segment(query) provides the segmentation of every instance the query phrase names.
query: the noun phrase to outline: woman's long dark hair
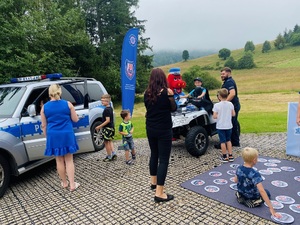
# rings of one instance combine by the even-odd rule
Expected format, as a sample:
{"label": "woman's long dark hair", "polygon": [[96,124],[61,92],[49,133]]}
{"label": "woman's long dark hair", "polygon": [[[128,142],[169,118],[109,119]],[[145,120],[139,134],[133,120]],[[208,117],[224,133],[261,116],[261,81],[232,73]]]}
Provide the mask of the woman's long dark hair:
{"label": "woman's long dark hair", "polygon": [[150,77],[148,86],[145,92],[145,93],[148,97],[149,100],[152,104],[156,102],[157,98],[161,92],[162,89],[167,89],[168,87],[167,79],[165,74],[162,69],[158,68],[153,68],[155,69],[152,69]]}

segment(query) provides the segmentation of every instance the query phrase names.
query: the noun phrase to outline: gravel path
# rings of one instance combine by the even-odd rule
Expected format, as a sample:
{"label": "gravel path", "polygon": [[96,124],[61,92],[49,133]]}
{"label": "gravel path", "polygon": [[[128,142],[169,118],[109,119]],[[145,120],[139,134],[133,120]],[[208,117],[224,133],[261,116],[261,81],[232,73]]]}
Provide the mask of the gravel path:
{"label": "gravel path", "polygon": [[[206,154],[198,158],[192,157],[185,150],[183,141],[174,141],[166,185],[166,191],[175,196],[175,200],[165,203],[158,204],[153,201],[154,193],[150,189],[148,165],[149,157],[149,147],[146,139],[135,139],[135,145],[138,153],[135,165],[129,166],[125,164],[124,152],[118,150],[118,160],[113,162],[101,162],[105,155],[105,151],[75,155],[76,175],[76,180],[81,183],[81,187],[76,191],[72,193],[61,188],[56,172],[54,161],[33,170],[13,180],[12,184],[6,194],[0,201],[0,224],[138,224],[210,224],[214,225],[231,224],[275,224],[261,218],[210,199],[206,197],[184,189],[179,184],[199,174],[209,170],[221,164],[219,159],[220,151],[213,148],[213,145],[217,143],[217,137],[212,137],[210,141],[209,149]],[[297,157],[288,156],[285,154],[286,138],[286,133],[273,133],[264,135],[248,134],[241,134],[241,147],[251,146],[258,149],[261,155],[296,161],[300,161]],[[242,148],[234,148],[234,156],[238,157]],[[115,141],[116,148],[120,141]]]}

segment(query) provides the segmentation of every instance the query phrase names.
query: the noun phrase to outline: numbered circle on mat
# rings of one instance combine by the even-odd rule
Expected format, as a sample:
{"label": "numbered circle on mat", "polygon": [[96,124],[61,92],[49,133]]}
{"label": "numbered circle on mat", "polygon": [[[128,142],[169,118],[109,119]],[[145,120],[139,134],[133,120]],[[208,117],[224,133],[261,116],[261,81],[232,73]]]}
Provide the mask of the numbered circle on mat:
{"label": "numbered circle on mat", "polygon": [[219,187],[211,185],[208,186],[205,187],[205,189],[204,187],[205,191],[213,193],[218,192],[220,190]]}
{"label": "numbered circle on mat", "polygon": [[271,219],[276,222],[286,224],[295,222],[294,221],[294,217],[286,213],[280,212],[277,213],[280,215],[280,218],[277,218],[273,216],[271,216]]}

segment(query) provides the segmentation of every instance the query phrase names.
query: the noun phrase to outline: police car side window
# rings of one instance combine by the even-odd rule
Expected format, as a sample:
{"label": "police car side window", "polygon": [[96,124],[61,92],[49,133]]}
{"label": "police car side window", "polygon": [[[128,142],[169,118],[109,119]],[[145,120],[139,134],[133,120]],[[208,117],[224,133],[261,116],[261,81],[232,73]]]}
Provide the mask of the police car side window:
{"label": "police car side window", "polygon": [[23,108],[22,112],[22,116],[28,116],[28,114],[27,109],[30,104],[35,104],[36,108],[36,113],[39,114],[40,114],[41,107],[40,106],[40,102],[44,97],[45,95],[48,96],[48,90],[47,92],[48,87],[46,87],[42,88],[34,89],[30,94]]}
{"label": "police car side window", "polygon": [[89,100],[90,98],[89,102],[99,101],[102,95],[104,94],[102,89],[98,87],[100,86],[99,85],[95,83],[92,83],[88,84],[88,90]]}
{"label": "police car side window", "polygon": [[84,102],[83,94],[78,90],[75,84],[65,84],[63,85],[62,86],[62,93],[61,98],[65,100],[70,101],[74,106],[78,105],[82,105]]}

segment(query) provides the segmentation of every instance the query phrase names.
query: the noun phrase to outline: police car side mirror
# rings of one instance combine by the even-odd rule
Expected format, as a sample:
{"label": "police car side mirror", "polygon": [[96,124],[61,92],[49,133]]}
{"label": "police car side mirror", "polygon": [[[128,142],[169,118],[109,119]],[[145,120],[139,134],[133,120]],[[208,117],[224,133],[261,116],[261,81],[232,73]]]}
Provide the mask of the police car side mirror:
{"label": "police car side mirror", "polygon": [[36,108],[35,104],[32,104],[28,106],[27,111],[29,116],[31,117],[36,116]]}

